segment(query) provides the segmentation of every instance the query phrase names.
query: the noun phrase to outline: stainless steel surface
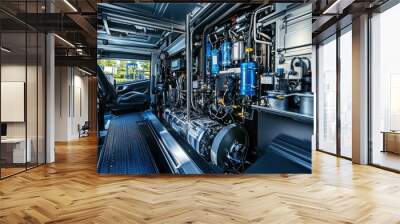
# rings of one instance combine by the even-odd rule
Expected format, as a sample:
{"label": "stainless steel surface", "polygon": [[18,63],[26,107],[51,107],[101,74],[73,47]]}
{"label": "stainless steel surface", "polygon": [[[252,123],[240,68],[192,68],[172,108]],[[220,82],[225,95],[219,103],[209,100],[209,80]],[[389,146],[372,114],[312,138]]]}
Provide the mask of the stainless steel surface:
{"label": "stainless steel surface", "polygon": [[165,148],[161,148],[167,157],[175,166],[175,171],[182,174],[203,174],[202,170],[201,170],[189,156],[166,129],[156,117],[153,113],[146,113],[144,117],[150,121],[154,129],[159,135],[162,142],[165,146]]}
{"label": "stainless steel surface", "polygon": [[212,142],[211,142],[215,133],[215,132],[219,131],[222,127],[220,124],[215,121],[211,120],[208,118],[202,118],[194,120],[188,125],[187,137],[186,137],[188,142],[196,152],[205,158],[209,159],[209,148]]}
{"label": "stainless steel surface", "polygon": [[298,93],[294,95],[295,98],[296,96],[299,107],[299,113],[311,116],[315,115],[314,114],[314,98],[313,94],[307,93]]}
{"label": "stainless steel surface", "polygon": [[273,92],[271,91],[267,93],[267,100],[269,107],[281,110],[283,110],[287,111],[288,109],[288,96],[290,96],[283,93],[277,92]]}
{"label": "stainless steel surface", "polygon": [[277,109],[264,106],[254,105],[251,106],[251,107],[256,110],[260,112],[262,112],[274,114],[285,117],[292,118],[290,119],[301,121],[307,123],[312,123],[314,122],[314,118],[311,116],[298,113],[289,111],[285,111]]}

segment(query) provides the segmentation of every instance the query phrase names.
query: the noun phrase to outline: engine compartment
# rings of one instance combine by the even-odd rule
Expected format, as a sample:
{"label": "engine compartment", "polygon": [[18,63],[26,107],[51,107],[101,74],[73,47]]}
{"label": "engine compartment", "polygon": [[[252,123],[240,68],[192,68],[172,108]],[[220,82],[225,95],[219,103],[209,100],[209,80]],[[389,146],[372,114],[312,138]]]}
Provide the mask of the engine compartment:
{"label": "engine compartment", "polygon": [[209,164],[217,167],[227,173],[242,173],[262,156],[259,149],[259,127],[256,108],[271,109],[293,113],[313,118],[313,104],[311,65],[311,38],[298,38],[301,42],[295,43],[294,38],[304,24],[311,25],[311,6],[303,4],[280,4],[240,4],[216,6],[207,14],[205,9],[202,15],[187,15],[185,46],[179,51],[171,52],[181,41],[166,41],[164,50],[158,53],[156,67],[157,75],[152,77],[152,93],[154,98],[152,108],[159,118],[163,120]]}

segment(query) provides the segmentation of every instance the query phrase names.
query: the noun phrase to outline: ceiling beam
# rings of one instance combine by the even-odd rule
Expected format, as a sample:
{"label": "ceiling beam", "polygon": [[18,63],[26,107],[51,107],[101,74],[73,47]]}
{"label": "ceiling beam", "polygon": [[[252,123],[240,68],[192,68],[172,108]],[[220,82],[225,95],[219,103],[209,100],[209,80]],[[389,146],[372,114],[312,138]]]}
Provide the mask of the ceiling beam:
{"label": "ceiling beam", "polygon": [[[177,23],[177,22],[164,19],[155,18],[147,15],[143,15],[137,11],[124,8],[116,5],[104,3],[105,4],[99,4],[99,19],[105,18],[109,21],[124,24],[128,24],[158,29],[175,32],[181,33],[185,33],[185,28],[184,24]],[[127,11],[131,11],[128,14]]]}
{"label": "ceiling beam", "polygon": [[124,53],[130,53],[137,54],[150,55],[158,49],[145,48],[143,47],[132,47],[116,45],[110,45],[112,44],[105,45],[100,42],[100,44],[98,41],[97,49],[101,51],[119,52]]}
{"label": "ceiling beam", "polygon": [[99,32],[97,36],[97,39],[100,40],[107,40],[110,44],[121,45],[130,46],[149,47],[153,48],[158,47],[155,43],[143,42],[147,40],[141,40],[136,38],[122,37],[117,37],[111,36],[101,32]]}
{"label": "ceiling beam", "polygon": [[92,69],[95,70],[96,64],[97,59],[93,57],[89,56],[55,56],[55,65],[58,66],[72,66],[87,67]]}
{"label": "ceiling beam", "polygon": [[[180,22],[172,20],[167,19],[165,18],[161,20],[159,19],[160,17],[159,15],[155,16],[153,15],[149,15],[149,13],[138,10],[133,9],[114,4],[104,3],[100,3],[102,4],[98,4],[99,11],[103,12],[108,12],[117,13],[121,15],[130,16],[134,16],[138,18],[147,19],[159,20],[168,23],[174,24],[180,26],[184,29],[185,25],[184,22]],[[155,5],[166,4],[164,3],[159,3]]]}

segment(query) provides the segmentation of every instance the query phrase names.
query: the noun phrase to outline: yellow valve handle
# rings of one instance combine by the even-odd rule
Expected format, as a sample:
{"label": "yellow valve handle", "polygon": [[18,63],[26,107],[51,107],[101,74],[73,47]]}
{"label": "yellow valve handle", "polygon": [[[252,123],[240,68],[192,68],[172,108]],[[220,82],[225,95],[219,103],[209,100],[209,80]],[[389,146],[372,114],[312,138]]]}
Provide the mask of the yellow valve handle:
{"label": "yellow valve handle", "polygon": [[280,95],[275,97],[279,100],[284,100],[285,98],[285,96],[282,96]]}
{"label": "yellow valve handle", "polygon": [[248,53],[253,52],[253,48],[247,48],[244,50]]}

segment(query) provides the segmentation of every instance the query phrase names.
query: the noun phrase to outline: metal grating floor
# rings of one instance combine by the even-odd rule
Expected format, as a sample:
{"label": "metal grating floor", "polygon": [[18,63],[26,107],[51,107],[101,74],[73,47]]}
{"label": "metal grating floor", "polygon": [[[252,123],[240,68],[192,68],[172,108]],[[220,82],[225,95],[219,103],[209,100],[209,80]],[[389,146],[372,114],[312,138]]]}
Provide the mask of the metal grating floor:
{"label": "metal grating floor", "polygon": [[139,130],[138,121],[144,120],[144,113],[130,113],[132,114],[127,114],[116,117],[111,120],[107,136],[100,154],[97,168],[99,173],[106,174],[152,174],[159,173],[158,169],[150,152],[149,146]]}

